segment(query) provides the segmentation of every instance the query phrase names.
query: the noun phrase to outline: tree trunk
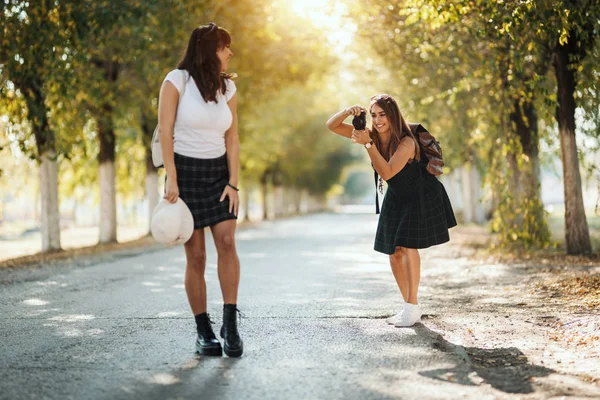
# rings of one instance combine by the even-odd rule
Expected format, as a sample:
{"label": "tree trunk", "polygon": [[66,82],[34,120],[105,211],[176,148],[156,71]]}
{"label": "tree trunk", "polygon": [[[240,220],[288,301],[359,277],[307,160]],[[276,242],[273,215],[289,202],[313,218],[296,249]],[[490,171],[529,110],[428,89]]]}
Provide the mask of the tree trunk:
{"label": "tree trunk", "polygon": [[[522,195],[529,200],[533,200],[540,201],[540,176],[539,153],[539,139],[537,114],[532,100],[523,103],[522,108],[517,108],[514,114],[516,126],[516,131],[522,146],[523,154],[527,156],[523,173],[521,179],[521,185]],[[543,218],[543,214],[538,217]],[[518,102],[515,107],[519,106]]]}
{"label": "tree trunk", "polygon": [[241,200],[244,211],[243,217],[240,222],[246,221],[250,221],[249,210],[250,212],[250,191],[249,187],[246,187],[242,192],[242,198]]}
{"label": "tree trunk", "polygon": [[[519,169],[518,157],[521,156],[514,151],[515,150],[510,150],[507,155],[507,166],[509,170],[510,174],[508,181],[508,191],[512,199],[514,205],[518,204],[520,199],[522,195],[521,180],[521,172]],[[509,223],[512,224],[513,222]]]}
{"label": "tree trunk", "polygon": [[38,190],[41,207],[42,252],[61,250],[60,239],[60,219],[58,193],[58,164],[56,158],[55,136],[49,125],[48,116],[49,112],[46,105],[44,93],[40,89],[44,87],[44,82],[36,78],[31,81],[19,81],[18,85],[26,100],[28,111],[28,119],[31,125],[36,142],[40,170]]}
{"label": "tree trunk", "polygon": [[42,245],[42,252],[56,251],[61,249],[60,234],[60,218],[58,188],[58,163],[56,159],[56,154],[52,151],[47,151],[40,156],[40,182],[41,204],[41,223]]}
{"label": "tree trunk", "polygon": [[104,243],[117,242],[116,190],[115,163],[115,135],[112,117],[112,107],[106,105],[103,109],[103,113],[97,120],[100,149],[98,157],[99,167],[100,203],[100,225],[99,242]]}
{"label": "tree trunk", "polygon": [[303,194],[302,190],[296,187],[294,187],[294,211],[297,215],[301,214],[302,210],[302,194]]}
{"label": "tree trunk", "polygon": [[515,165],[518,171],[518,185],[510,189],[515,199],[515,206],[522,208],[523,212],[519,214],[516,221],[534,242],[542,245],[548,242],[549,238],[548,228],[544,214],[540,193],[539,139],[537,114],[532,93],[529,98],[519,98],[514,101],[511,116],[511,122],[522,147],[522,154],[517,155],[521,158],[521,167]]}
{"label": "tree trunk", "polygon": [[274,206],[274,214],[275,218],[280,218],[284,216],[284,190],[282,186],[277,186],[273,188]]}
{"label": "tree trunk", "polygon": [[479,172],[476,166],[471,163],[466,163],[461,167],[462,182],[463,214],[464,223],[470,223],[483,224],[485,221],[485,214],[480,200],[481,198],[481,180]]}
{"label": "tree trunk", "polygon": [[261,178],[261,190],[263,205],[263,220],[267,220],[269,218],[269,214],[268,201],[269,203],[268,194],[268,180],[269,174],[268,172],[264,172]]}
{"label": "tree trunk", "polygon": [[[107,102],[100,107],[97,119],[97,126],[99,145],[100,150],[98,155],[99,169],[100,197],[100,230],[99,239],[100,243],[109,243],[117,241],[116,187],[115,160],[115,154],[116,138],[113,119],[113,105]],[[102,67],[104,74],[104,78],[110,91],[117,79],[119,74],[120,66],[118,62],[110,58],[106,60],[91,60],[98,66]]]}
{"label": "tree trunk", "polygon": [[472,203],[473,201],[472,196],[473,196],[470,170],[471,168],[469,163],[465,163],[460,167],[461,174],[463,206],[463,224],[469,224],[473,222]]}
{"label": "tree trunk", "polygon": [[564,45],[557,45],[554,51],[553,62],[558,86],[557,97],[558,104],[556,112],[556,118],[558,122],[561,148],[561,157],[563,168],[564,196],[565,200],[565,241],[567,254],[591,254],[591,245],[588,226],[583,202],[582,187],[575,133],[575,112],[576,106],[574,96],[576,84],[575,73],[570,64],[570,57],[577,54],[577,48],[575,37],[570,37],[569,42]]}
{"label": "tree trunk", "polygon": [[482,198],[481,189],[482,183],[481,176],[479,170],[476,165],[473,165],[472,168],[473,194],[474,201],[473,208],[473,215],[474,217],[473,222],[482,226],[485,222],[485,213],[484,206],[482,202]]}

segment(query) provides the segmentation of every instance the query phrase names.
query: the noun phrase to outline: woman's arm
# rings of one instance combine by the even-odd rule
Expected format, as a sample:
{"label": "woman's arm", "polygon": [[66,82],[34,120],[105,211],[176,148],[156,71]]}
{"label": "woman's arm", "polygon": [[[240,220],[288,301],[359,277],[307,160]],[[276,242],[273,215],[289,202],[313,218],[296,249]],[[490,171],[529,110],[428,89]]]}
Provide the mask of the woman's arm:
{"label": "woman's arm", "polygon": [[353,129],[354,129],[352,125],[344,123],[343,122],[347,117],[351,116],[358,116],[362,112],[366,110],[360,106],[352,106],[354,107],[347,108],[335,114],[327,121],[326,125],[328,129],[337,134],[345,137],[350,139]]}
{"label": "woman's arm", "polygon": [[[238,130],[237,105],[237,93],[228,101],[228,105],[231,111],[233,119],[230,127],[225,134],[225,143],[227,151],[227,159],[229,171],[229,184],[236,187],[238,186],[239,162],[239,150],[240,148]],[[221,197],[221,202],[228,196],[230,201],[229,207],[229,211],[236,215],[238,214],[239,200],[238,192],[230,186],[226,186]]]}
{"label": "woman's arm", "polygon": [[[376,146],[372,145],[367,151],[374,168],[382,179],[387,181],[401,171],[407,163],[409,159],[414,158],[416,149],[414,140],[409,137],[405,137],[401,141],[397,149],[388,162],[384,158],[380,153]],[[371,141],[369,134],[367,130],[355,131],[354,137],[356,143],[365,144]]]}
{"label": "woman's arm", "polygon": [[160,140],[164,166],[166,172],[167,178],[166,188],[164,198],[173,203],[177,200],[179,193],[177,185],[177,174],[175,169],[173,143],[174,126],[179,99],[179,92],[172,82],[166,80],[161,87],[159,98],[159,108],[158,119]]}

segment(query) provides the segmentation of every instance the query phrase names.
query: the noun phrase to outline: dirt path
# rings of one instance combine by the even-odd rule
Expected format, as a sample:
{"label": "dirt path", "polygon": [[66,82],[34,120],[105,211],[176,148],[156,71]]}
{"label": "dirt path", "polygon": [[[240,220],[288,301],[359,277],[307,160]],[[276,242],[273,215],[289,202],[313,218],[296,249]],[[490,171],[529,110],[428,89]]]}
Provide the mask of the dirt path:
{"label": "dirt path", "polygon": [[596,259],[569,257],[538,258],[526,261],[501,262],[489,257],[483,258],[477,248],[482,248],[489,237],[483,228],[463,228],[453,231],[451,251],[431,249],[426,257],[431,257],[429,264],[437,267],[421,272],[425,290],[421,300],[433,313],[426,316],[423,324],[444,336],[437,339],[441,349],[464,355],[464,365],[451,370],[438,371],[439,378],[469,384],[487,383],[500,390],[510,393],[544,393],[548,396],[566,396],[594,397],[598,395],[600,372],[600,315],[598,307],[600,300],[600,266]]}

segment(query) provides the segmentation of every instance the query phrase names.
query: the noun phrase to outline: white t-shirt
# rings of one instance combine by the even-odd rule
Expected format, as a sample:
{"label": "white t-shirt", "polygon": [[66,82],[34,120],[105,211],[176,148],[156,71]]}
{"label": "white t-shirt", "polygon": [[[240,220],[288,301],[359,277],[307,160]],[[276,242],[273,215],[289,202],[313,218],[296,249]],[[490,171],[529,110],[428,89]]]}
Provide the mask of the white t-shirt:
{"label": "white t-shirt", "polygon": [[[226,153],[224,134],[231,126],[233,120],[231,111],[227,103],[232,98],[236,91],[236,86],[232,80],[226,79],[226,94],[218,91],[217,96],[218,104],[213,101],[206,102],[201,95],[199,90],[187,71],[185,71],[186,83],[185,91],[179,102],[174,127],[174,152],[184,156],[206,159],[217,158]],[[163,82],[170,81],[181,94],[184,82],[184,73],[177,69],[168,73]]]}

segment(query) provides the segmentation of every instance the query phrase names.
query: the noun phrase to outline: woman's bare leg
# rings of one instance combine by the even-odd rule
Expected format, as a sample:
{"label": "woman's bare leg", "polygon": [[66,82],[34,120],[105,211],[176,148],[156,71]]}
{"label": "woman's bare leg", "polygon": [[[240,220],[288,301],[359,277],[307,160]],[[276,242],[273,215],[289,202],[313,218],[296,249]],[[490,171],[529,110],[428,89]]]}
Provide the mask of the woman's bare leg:
{"label": "woman's bare leg", "polygon": [[406,268],[408,284],[408,296],[407,303],[418,304],[418,291],[420,280],[420,257],[419,253],[417,249],[406,249]]}
{"label": "woman's bare leg", "polygon": [[207,297],[206,284],[204,276],[206,263],[205,237],[203,229],[195,229],[191,237],[184,245],[186,256],[185,286],[186,292],[190,306],[194,315],[205,313],[207,310]]}
{"label": "woman's bare leg", "polygon": [[239,334],[237,327],[237,299],[240,276],[240,264],[236,249],[234,235],[236,227],[236,220],[227,220],[211,227],[218,255],[218,273],[224,302],[223,313],[223,324],[221,328],[221,336],[224,340],[224,351],[230,357],[240,357],[243,353],[243,342]]}
{"label": "woman's bare leg", "polygon": [[407,273],[406,269],[405,264],[406,249],[401,247],[396,247],[395,253],[389,256],[390,260],[390,265],[394,276],[403,298],[407,303],[409,295]]}
{"label": "woman's bare leg", "polygon": [[223,296],[224,304],[237,304],[237,299],[240,276],[240,264],[236,249],[234,236],[236,227],[236,220],[233,219],[222,222],[211,227],[211,229],[218,255],[218,274]]}

